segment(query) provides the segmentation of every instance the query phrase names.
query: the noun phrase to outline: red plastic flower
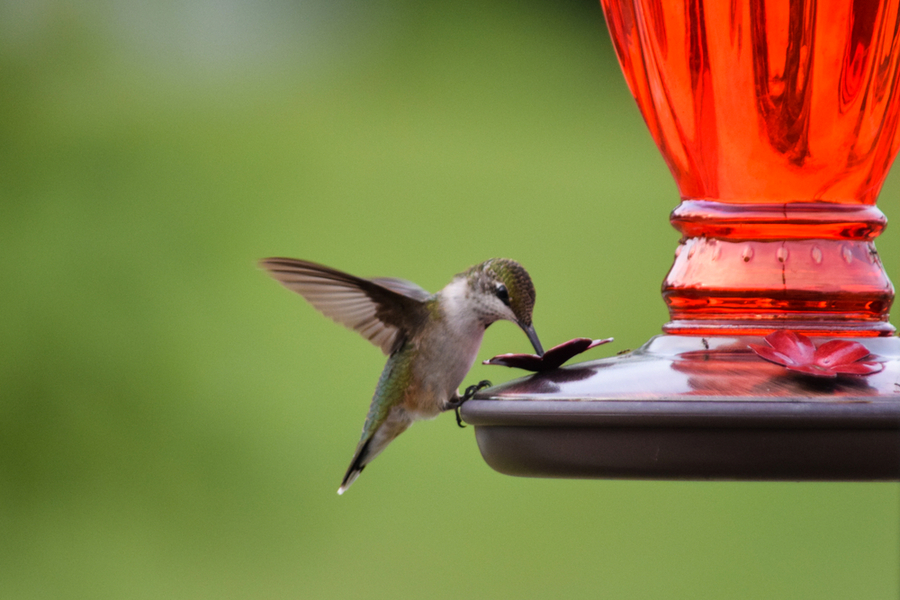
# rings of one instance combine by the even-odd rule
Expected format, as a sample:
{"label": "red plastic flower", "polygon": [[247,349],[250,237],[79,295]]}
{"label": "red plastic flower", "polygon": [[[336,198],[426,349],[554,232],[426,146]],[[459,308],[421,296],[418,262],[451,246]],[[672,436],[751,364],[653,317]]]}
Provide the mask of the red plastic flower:
{"label": "red plastic flower", "polygon": [[594,340],[587,338],[575,338],[547,350],[542,357],[534,354],[504,354],[496,356],[482,363],[486,365],[500,365],[538,372],[554,370],[576,355],[595,347],[613,341],[613,338]]}
{"label": "red plastic flower", "polygon": [[790,370],[818,377],[833,378],[839,375],[864,376],[880,372],[884,367],[883,363],[861,360],[871,355],[869,350],[859,342],[844,340],[829,340],[817,348],[809,338],[801,334],[788,330],[778,330],[764,338],[768,345],[756,344],[749,344],[750,348],[763,359],[783,366]]}

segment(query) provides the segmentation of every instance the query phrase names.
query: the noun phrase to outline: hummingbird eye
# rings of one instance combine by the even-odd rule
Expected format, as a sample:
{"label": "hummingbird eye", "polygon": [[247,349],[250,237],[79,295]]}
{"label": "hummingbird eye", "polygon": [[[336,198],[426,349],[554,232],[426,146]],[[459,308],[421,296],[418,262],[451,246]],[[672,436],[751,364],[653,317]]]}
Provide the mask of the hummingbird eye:
{"label": "hummingbird eye", "polygon": [[507,306],[511,305],[510,304],[508,290],[504,284],[498,284],[495,289],[495,295]]}

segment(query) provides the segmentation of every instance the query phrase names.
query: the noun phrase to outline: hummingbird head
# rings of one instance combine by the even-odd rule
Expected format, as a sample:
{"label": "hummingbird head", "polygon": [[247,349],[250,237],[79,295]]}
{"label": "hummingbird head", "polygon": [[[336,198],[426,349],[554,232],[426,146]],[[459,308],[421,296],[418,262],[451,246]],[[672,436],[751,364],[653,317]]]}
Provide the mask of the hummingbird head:
{"label": "hummingbird head", "polygon": [[486,325],[501,319],[512,321],[524,330],[538,355],[543,355],[543,350],[532,323],[532,314],[535,301],[535,290],[528,272],[516,261],[503,258],[494,258],[472,267],[465,274],[469,288],[477,299],[476,308]]}

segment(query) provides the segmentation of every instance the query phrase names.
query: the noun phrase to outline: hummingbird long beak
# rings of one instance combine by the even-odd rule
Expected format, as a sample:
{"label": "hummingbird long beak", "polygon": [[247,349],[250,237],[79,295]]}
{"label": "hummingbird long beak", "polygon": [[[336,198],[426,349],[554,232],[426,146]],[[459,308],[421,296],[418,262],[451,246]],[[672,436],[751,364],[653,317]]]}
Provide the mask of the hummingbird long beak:
{"label": "hummingbird long beak", "polygon": [[520,322],[520,326],[526,334],[529,340],[532,344],[538,356],[543,356],[544,352],[533,325],[524,326]]}

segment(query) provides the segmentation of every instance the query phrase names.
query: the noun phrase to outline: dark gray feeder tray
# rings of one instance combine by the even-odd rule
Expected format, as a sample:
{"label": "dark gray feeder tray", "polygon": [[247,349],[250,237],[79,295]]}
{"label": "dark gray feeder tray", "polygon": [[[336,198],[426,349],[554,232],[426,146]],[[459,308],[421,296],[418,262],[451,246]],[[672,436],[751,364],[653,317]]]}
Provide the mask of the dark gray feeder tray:
{"label": "dark gray feeder tray", "polygon": [[885,366],[881,372],[867,377],[823,379],[797,374],[756,357],[747,346],[748,342],[762,343],[761,337],[732,338],[661,335],[654,338],[637,351],[521,378],[479,393],[461,408],[462,419],[475,427],[476,440],[486,463],[502,474],[539,477],[664,479],[677,480],[771,480],[900,481],[900,338],[859,338]]}

